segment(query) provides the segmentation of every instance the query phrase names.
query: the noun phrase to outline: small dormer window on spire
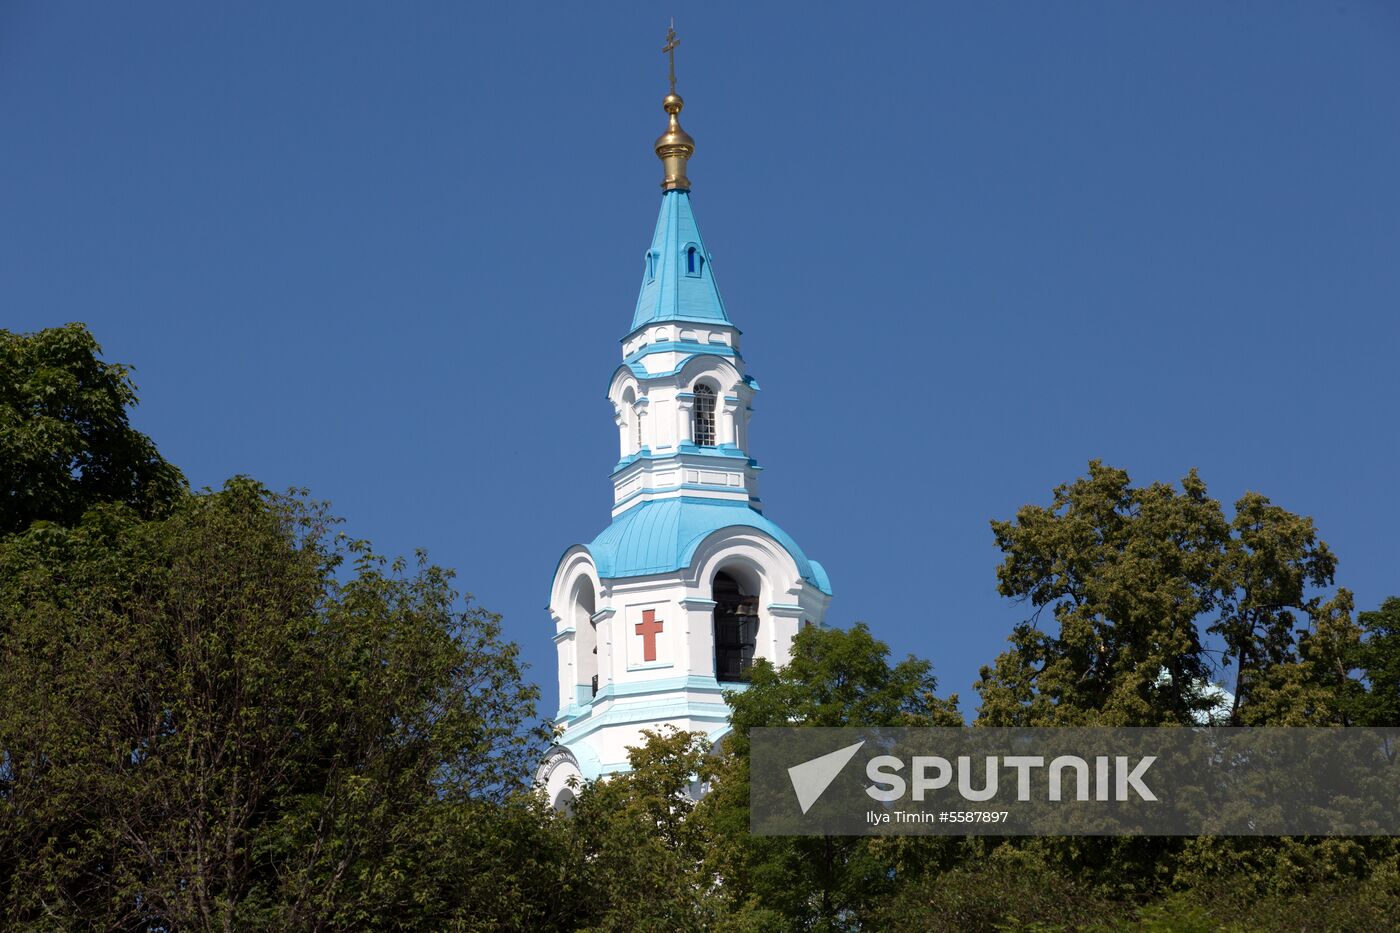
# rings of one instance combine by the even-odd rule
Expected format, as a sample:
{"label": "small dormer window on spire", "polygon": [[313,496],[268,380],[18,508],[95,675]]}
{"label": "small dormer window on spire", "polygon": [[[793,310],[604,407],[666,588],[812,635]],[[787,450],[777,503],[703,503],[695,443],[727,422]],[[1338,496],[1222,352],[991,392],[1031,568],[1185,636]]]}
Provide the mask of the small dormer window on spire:
{"label": "small dormer window on spire", "polygon": [[646,281],[650,282],[655,279],[656,265],[656,254],[652,251],[647,251],[644,262],[645,268]]}
{"label": "small dormer window on spire", "polygon": [[714,390],[707,385],[701,384],[694,388],[694,424],[693,437],[695,445],[703,447],[715,447],[716,399]]}
{"label": "small dormer window on spire", "polygon": [[698,277],[702,275],[705,260],[704,255],[696,245],[692,244],[686,247],[685,256],[686,272],[687,276]]}

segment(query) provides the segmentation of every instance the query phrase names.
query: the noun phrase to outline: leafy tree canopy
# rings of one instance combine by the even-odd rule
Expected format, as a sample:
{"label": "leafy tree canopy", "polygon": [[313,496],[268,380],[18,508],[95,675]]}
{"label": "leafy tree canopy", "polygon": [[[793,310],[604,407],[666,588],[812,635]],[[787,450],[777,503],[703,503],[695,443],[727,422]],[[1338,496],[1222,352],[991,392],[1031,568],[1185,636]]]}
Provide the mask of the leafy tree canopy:
{"label": "leafy tree canopy", "polygon": [[510,896],[523,882],[469,869],[507,843],[483,844],[482,824],[524,827],[513,802],[543,744],[530,727],[536,689],[522,683],[516,648],[502,641],[497,617],[458,601],[447,572],[427,564],[388,564],[365,544],[337,535],[325,507],[235,479],[219,493],[185,497],[166,518],[145,522],[126,504],[96,507],[71,530],[43,523],[0,543],[0,902],[15,925],[117,929],[247,927],[350,929],[385,925],[437,929],[467,917],[519,910]]}
{"label": "leafy tree canopy", "polygon": [[[706,858],[714,875],[725,880],[718,892],[738,922],[755,928],[844,929],[859,927],[867,907],[890,890],[895,878],[887,840],[837,837],[759,837],[748,835],[749,730],[760,726],[962,726],[956,697],[939,698],[930,662],[910,656],[891,664],[888,645],[874,638],[863,622],[847,630],[807,626],[794,638],[791,663],[779,670],[764,660],[755,663],[748,689],[725,693],[732,710],[732,732],[725,738],[712,790],[696,812],[714,838]],[[934,847],[921,847],[920,859],[948,847],[934,840]]]}
{"label": "leafy tree canopy", "polygon": [[[1012,521],[993,521],[992,530],[1005,558],[997,571],[999,592],[1034,606],[1034,616],[1013,630],[1010,649],[982,670],[980,722],[987,725],[1163,725],[1213,722],[1298,724],[1343,722],[1344,710],[1338,699],[1348,690],[1358,632],[1350,617],[1351,597],[1344,589],[1325,601],[1321,589],[1332,584],[1337,561],[1308,518],[1291,513],[1254,492],[1241,497],[1229,519],[1194,470],[1175,487],[1165,483],[1134,487],[1126,472],[1092,461],[1086,476],[1055,488],[1050,506],[1026,505]],[[1227,711],[1219,710],[1223,693],[1210,685],[1233,666],[1233,698]],[[1202,639],[1209,632],[1223,645],[1216,662]]]}
{"label": "leafy tree canopy", "polygon": [[99,345],[84,325],[76,323],[24,335],[0,329],[0,535],[19,532],[40,519],[72,526],[96,503],[123,501],[145,516],[155,515],[177,498],[185,486],[182,474],[159,455],[150,439],[129,426],[128,409],[138,401],[127,367],[101,361]]}
{"label": "leafy tree canopy", "polygon": [[1366,694],[1352,693],[1353,710],[1352,719],[1359,725],[1378,727],[1400,727],[1400,597],[1392,596],[1384,601],[1378,610],[1360,613],[1358,620],[1366,638],[1355,650],[1356,663],[1368,687]]}
{"label": "leafy tree canopy", "polygon": [[628,931],[645,929],[682,931],[714,929],[719,924],[721,901],[714,895],[719,882],[705,862],[712,840],[704,823],[692,818],[699,790],[715,776],[715,760],[704,734],[669,729],[644,730],[645,742],[629,751],[630,771],[587,784],[580,792],[565,823],[573,844],[574,885],[577,908],[572,920],[579,929]]}

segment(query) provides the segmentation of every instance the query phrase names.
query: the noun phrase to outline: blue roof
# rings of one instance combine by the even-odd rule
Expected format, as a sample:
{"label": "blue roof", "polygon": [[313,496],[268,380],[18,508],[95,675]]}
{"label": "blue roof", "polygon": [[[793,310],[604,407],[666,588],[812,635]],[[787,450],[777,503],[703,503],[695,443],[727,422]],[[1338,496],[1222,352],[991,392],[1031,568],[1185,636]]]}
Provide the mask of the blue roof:
{"label": "blue roof", "polygon": [[[655,233],[643,271],[643,281],[632,324],[632,331],[652,323],[671,321],[730,324],[714,278],[709,255],[703,244],[693,213],[688,191],[672,190],[664,193]],[[697,251],[692,269],[689,252],[692,247]]]}
{"label": "blue roof", "polygon": [[587,546],[601,579],[611,579],[671,572],[689,566],[700,543],[713,532],[732,526],[746,526],[762,531],[783,547],[794,560],[803,579],[830,596],[832,587],[824,569],[817,561],[809,560],[793,539],[776,524],[741,501],[680,497],[644,502],[621,514]]}

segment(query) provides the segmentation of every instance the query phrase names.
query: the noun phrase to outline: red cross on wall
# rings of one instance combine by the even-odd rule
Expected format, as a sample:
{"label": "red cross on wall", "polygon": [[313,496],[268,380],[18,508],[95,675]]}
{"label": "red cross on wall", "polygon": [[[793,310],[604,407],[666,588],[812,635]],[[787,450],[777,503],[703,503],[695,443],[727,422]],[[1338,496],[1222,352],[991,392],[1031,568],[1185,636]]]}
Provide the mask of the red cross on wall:
{"label": "red cross on wall", "polygon": [[655,619],[655,610],[647,609],[642,612],[643,621],[635,625],[636,633],[643,638],[644,661],[653,661],[657,660],[656,645],[656,636],[663,631],[664,623]]}

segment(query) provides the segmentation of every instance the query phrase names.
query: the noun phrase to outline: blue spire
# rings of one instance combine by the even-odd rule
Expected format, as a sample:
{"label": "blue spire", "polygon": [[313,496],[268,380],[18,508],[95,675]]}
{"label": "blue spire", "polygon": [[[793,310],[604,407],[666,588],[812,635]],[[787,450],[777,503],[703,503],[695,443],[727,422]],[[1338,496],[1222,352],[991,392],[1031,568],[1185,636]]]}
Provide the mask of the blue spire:
{"label": "blue spire", "polygon": [[632,332],[651,323],[667,321],[687,321],[731,325],[713,275],[709,255],[704,246],[694,218],[688,191],[677,189],[665,191],[653,240],[644,262],[643,281],[632,325]]}

